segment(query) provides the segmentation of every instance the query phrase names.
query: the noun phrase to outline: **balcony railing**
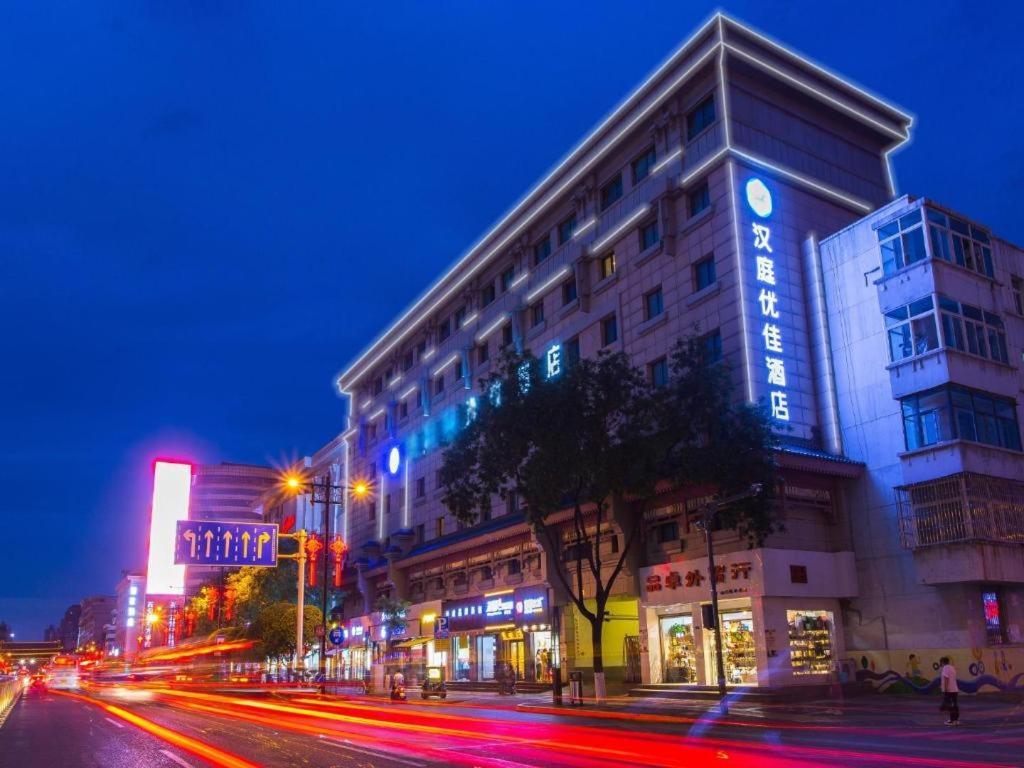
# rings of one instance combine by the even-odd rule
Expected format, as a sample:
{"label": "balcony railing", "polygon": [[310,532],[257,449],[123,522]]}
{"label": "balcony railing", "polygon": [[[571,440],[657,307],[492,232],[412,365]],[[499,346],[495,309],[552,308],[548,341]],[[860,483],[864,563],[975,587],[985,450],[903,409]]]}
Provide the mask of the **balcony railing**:
{"label": "balcony railing", "polygon": [[1024,482],[970,473],[962,473],[934,480],[896,488],[899,516],[901,545],[907,549],[947,544],[974,542],[988,542],[1024,545]]}

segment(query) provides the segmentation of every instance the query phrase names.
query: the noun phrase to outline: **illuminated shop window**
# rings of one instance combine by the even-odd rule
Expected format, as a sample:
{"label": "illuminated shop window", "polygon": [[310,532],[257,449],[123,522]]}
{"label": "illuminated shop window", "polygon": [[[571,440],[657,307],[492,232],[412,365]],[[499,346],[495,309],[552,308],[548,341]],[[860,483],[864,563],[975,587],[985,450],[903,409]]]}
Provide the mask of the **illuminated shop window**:
{"label": "illuminated shop window", "polygon": [[787,616],[791,664],[794,675],[830,674],[833,669],[833,613],[828,611],[810,611],[792,610],[787,612]]}

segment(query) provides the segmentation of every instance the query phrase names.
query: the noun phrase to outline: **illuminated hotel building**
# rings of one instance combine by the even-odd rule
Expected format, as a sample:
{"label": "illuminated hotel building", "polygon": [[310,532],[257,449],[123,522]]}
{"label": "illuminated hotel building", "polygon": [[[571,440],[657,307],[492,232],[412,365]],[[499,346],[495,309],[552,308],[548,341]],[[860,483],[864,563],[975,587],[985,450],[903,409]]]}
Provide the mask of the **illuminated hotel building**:
{"label": "illuminated hotel building", "polygon": [[146,593],[144,576],[139,573],[132,573],[125,571],[116,588],[116,607],[114,612],[115,626],[113,647],[108,654],[131,662],[138,653],[143,630]]}
{"label": "illuminated hotel building", "polygon": [[[909,116],[722,15],[703,26],[343,371],[337,384],[351,403],[349,428],[312,460],[313,471],[373,481],[370,499],[349,499],[335,514],[349,544],[360,594],[347,599],[345,654],[361,654],[346,673],[359,675],[386,639],[416,664],[441,662],[454,682],[491,680],[497,660],[511,661],[523,679],[546,683],[546,663],[560,658],[563,668],[590,668],[589,625],[569,606],[563,612],[561,638],[551,633],[554,569],[571,560],[571,550],[544,553],[513,502],[466,529],[445,512],[437,479],[443,446],[470,417],[479,386],[504,346],[529,351],[555,366],[606,349],[623,351],[658,384],[667,374],[666,357],[675,341],[698,328],[708,353],[729,363],[742,397],[769,407],[783,438],[779,511],[786,529],[752,551],[734,532],[716,532],[727,679],[769,687],[825,683],[858,667],[892,666],[905,649],[927,656],[936,610],[972,627],[983,615],[964,615],[965,598],[980,603],[986,563],[1021,569],[1019,548],[1004,557],[997,543],[979,551],[951,509],[986,492],[1019,498],[1019,487],[985,479],[1020,477],[1019,432],[1006,421],[1020,384],[1020,355],[1007,314],[1008,272],[1022,270],[1019,252],[991,245],[995,275],[966,274],[954,261],[935,262],[930,239],[911,264],[882,267],[892,243],[870,240],[876,232],[903,238],[901,216],[921,202],[895,197],[888,155],[909,139]],[[693,525],[702,500],[674,492],[650,510],[636,563],[619,576],[605,631],[604,658],[609,681],[658,687],[714,683],[711,632],[702,628],[701,607],[710,600],[703,538]],[[930,294],[937,335],[946,300],[962,302],[958,322],[967,323],[967,305],[1004,317],[1008,355],[997,361],[939,345],[917,356],[919,313],[907,317],[910,355],[889,361],[895,313]],[[955,416],[959,392],[946,381],[998,392],[1006,445],[978,447]],[[372,606],[384,594],[412,603],[406,636],[387,639]],[[926,523],[914,489],[941,477],[942,523]],[[946,392],[946,432],[930,425],[924,392]],[[961,551],[957,573],[935,566],[932,545]],[[950,627],[942,648],[969,648],[968,634]],[[902,445],[902,423],[921,423],[914,447]],[[906,603],[887,603],[890,581],[905,586]],[[436,616],[448,619],[449,640],[433,640]],[[945,211],[947,236],[960,237]]]}

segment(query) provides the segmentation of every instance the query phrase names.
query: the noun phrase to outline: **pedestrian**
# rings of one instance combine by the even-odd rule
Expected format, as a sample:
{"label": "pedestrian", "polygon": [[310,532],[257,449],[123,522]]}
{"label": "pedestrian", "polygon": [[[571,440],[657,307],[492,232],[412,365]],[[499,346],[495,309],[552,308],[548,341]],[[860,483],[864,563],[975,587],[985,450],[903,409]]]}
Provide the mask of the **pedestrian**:
{"label": "pedestrian", "polygon": [[959,716],[957,672],[949,657],[941,657],[940,662],[941,667],[940,682],[943,699],[941,710],[948,712],[948,718],[944,725],[955,726],[960,725]]}

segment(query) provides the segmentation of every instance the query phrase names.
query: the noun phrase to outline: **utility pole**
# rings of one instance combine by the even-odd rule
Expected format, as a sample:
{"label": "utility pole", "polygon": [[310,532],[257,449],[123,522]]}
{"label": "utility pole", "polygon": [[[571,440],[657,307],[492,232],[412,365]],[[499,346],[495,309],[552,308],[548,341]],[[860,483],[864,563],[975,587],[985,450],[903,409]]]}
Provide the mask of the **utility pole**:
{"label": "utility pole", "polygon": [[[324,508],[323,527],[323,534],[322,601],[322,620],[320,637],[319,664],[320,694],[326,694],[326,659],[328,594],[329,590],[329,547],[331,539],[332,497],[332,491],[341,488],[330,485],[330,476],[326,473],[322,478],[321,490]],[[313,490],[314,501],[316,497],[317,484],[314,479]]]}
{"label": "utility pole", "polygon": [[750,486],[747,490],[723,499],[714,497],[705,505],[703,517],[700,523],[704,530],[707,551],[711,597],[711,610],[713,618],[713,627],[715,634],[715,653],[720,710],[722,715],[728,715],[728,707],[722,643],[722,631],[718,607],[718,595],[717,578],[712,536],[713,521],[721,508],[760,494],[762,487],[758,482]]}

